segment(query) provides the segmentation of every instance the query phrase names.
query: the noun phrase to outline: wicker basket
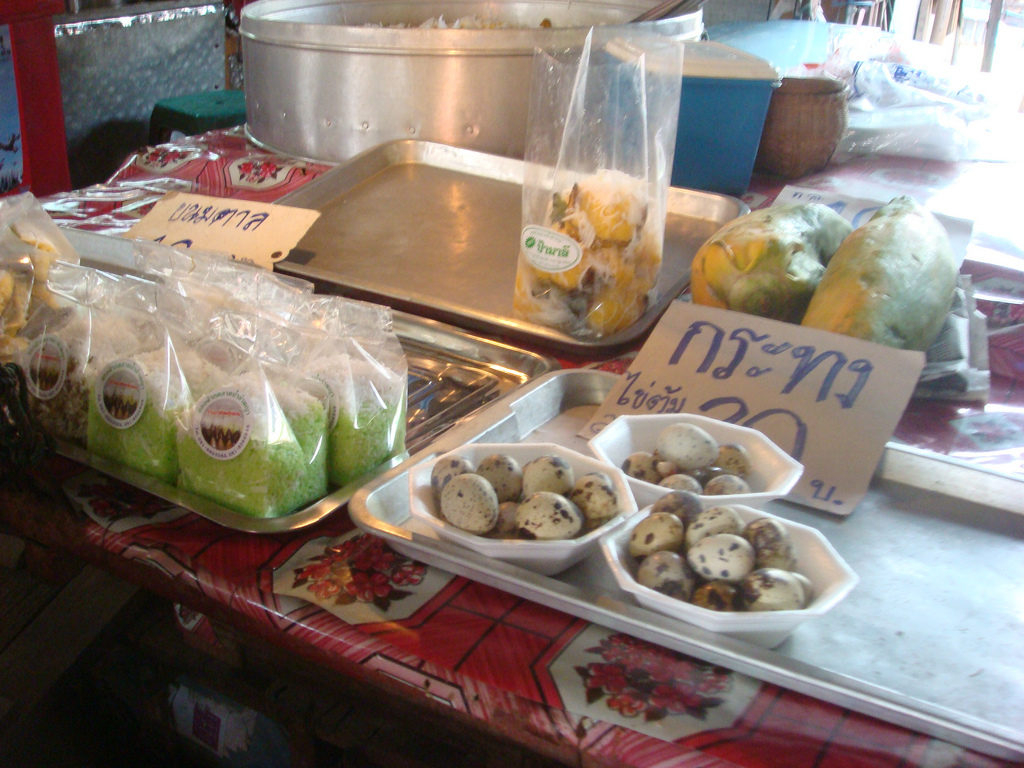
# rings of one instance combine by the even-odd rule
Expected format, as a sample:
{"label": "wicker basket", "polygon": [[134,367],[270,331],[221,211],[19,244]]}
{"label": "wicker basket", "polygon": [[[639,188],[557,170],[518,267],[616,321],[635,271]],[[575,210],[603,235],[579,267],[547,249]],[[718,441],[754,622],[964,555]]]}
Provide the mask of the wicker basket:
{"label": "wicker basket", "polygon": [[832,78],[824,77],[794,78],[785,77],[778,88],[772,93],[755,163],[756,170],[789,178],[797,178],[822,169],[828,164],[846,128],[847,122],[847,104],[845,84]]}

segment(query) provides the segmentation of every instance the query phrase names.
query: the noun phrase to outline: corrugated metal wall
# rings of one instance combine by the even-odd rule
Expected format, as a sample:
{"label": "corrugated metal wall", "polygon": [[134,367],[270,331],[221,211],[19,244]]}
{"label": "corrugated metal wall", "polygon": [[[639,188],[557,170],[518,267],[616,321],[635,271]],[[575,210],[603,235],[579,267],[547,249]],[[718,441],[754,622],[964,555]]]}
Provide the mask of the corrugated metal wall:
{"label": "corrugated metal wall", "polygon": [[72,186],[77,189],[106,179],[127,155],[148,142],[149,117],[158,99],[225,88],[225,11],[221,0],[202,2],[147,2],[93,9],[57,17],[55,30]]}

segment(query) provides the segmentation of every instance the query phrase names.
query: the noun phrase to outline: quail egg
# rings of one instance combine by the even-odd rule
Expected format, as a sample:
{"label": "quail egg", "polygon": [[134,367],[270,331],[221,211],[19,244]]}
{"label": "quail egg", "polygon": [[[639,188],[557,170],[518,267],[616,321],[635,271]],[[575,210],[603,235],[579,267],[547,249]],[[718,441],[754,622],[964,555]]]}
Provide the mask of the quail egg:
{"label": "quail egg", "polygon": [[668,550],[675,551],[680,549],[684,540],[684,524],[675,514],[665,512],[650,514],[638,522],[631,532],[628,548],[629,553],[634,557],[643,557],[660,550]]}
{"label": "quail egg", "polygon": [[736,475],[726,473],[722,473],[711,478],[704,484],[704,495],[730,495],[750,493],[751,489],[748,483],[742,478]]}
{"label": "quail egg", "polygon": [[651,507],[650,513],[667,512],[674,514],[682,520],[685,525],[689,525],[702,513],[702,505],[699,496],[694,492],[683,490],[674,490],[658,498]]}
{"label": "quail egg", "polygon": [[717,459],[719,447],[717,441],[703,428],[687,422],[678,422],[667,426],[658,433],[656,444],[656,451],[659,456],[674,463],[679,470],[683,471],[711,465]]}
{"label": "quail egg", "polygon": [[657,461],[652,453],[642,451],[631,453],[624,461],[621,468],[626,475],[633,478],[652,483],[658,483],[662,476],[657,467]]}
{"label": "quail egg", "polygon": [[526,539],[552,540],[573,538],[582,531],[584,524],[584,516],[578,507],[563,495],[549,491],[539,491],[532,494],[519,504],[516,513],[516,527],[519,537]]}
{"label": "quail egg", "polygon": [[576,482],[569,496],[570,500],[580,509],[585,518],[587,529],[593,529],[599,527],[619,514],[621,509],[618,495],[610,479],[606,474],[599,472],[590,472],[581,476]]}
{"label": "quail egg", "polygon": [[486,456],[480,460],[476,468],[476,473],[486,478],[493,486],[500,502],[511,501],[518,501],[522,494],[523,478],[523,472],[518,462],[512,457],[506,454],[497,453]]}
{"label": "quail egg", "polygon": [[742,518],[733,507],[721,505],[712,507],[699,513],[688,527],[686,533],[686,544],[688,548],[693,546],[703,538],[711,535],[723,533],[740,534],[744,526]]}
{"label": "quail egg", "polygon": [[546,455],[531,460],[522,466],[522,497],[526,498],[537,492],[545,491],[565,495],[570,493],[574,485],[575,479],[572,466],[564,459],[558,456]]}
{"label": "quail egg", "polygon": [[702,584],[694,590],[690,602],[698,607],[721,612],[732,612],[742,610],[742,600],[740,591],[734,584],[719,580],[713,580]]}
{"label": "quail egg", "polygon": [[752,462],[748,450],[742,445],[736,443],[720,444],[717,459],[714,463],[728,473],[742,477],[746,477],[751,472]]}
{"label": "quail egg", "polygon": [[451,524],[465,531],[476,534],[486,534],[495,527],[499,512],[499,504],[496,493],[490,483],[481,476],[467,471],[451,478],[441,491],[440,508],[441,516]]}
{"label": "quail egg", "polygon": [[696,584],[696,578],[691,569],[682,556],[675,552],[664,550],[652,553],[643,559],[637,570],[636,580],[641,585],[678,599],[689,600]]}
{"label": "quail egg", "polygon": [[741,581],[753,568],[755,557],[754,549],[747,540],[736,534],[720,533],[704,537],[687,550],[687,561],[698,575],[709,580],[720,580],[733,583]]}
{"label": "quail egg", "polygon": [[431,487],[435,500],[439,500],[443,489],[450,480],[457,475],[474,471],[473,465],[467,458],[460,456],[450,456],[439,460],[434,465],[431,472]]}
{"label": "quail egg", "polygon": [[660,477],[664,478],[670,475],[676,474],[680,472],[679,468],[674,463],[659,456],[655,453],[654,455],[655,467]]}
{"label": "quail egg", "polygon": [[498,518],[495,526],[490,533],[491,536],[498,538],[510,538],[515,536],[516,526],[516,515],[518,504],[516,501],[499,502],[499,509]]}
{"label": "quail egg", "polygon": [[755,551],[757,568],[778,568],[791,571],[797,566],[793,545],[788,532],[783,524],[779,520],[768,517],[762,517],[748,522],[744,528],[742,534],[752,545]]}
{"label": "quail egg", "polygon": [[673,490],[683,490],[698,493],[702,492],[702,487],[699,481],[691,475],[683,473],[676,473],[664,476],[658,484]]}
{"label": "quail egg", "polygon": [[762,568],[750,572],[742,580],[739,585],[747,610],[756,611],[799,610],[807,604],[802,582],[790,571],[774,568]]}

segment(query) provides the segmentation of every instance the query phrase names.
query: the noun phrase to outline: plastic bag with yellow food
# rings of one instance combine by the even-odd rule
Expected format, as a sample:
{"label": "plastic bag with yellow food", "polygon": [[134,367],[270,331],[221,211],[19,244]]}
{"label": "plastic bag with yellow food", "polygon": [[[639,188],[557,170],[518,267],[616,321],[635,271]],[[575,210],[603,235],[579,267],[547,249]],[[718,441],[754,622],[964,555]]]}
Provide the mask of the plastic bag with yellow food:
{"label": "plastic bag with yellow food", "polygon": [[47,277],[51,264],[57,260],[74,264],[80,262],[77,252],[32,194],[28,192],[0,199],[0,361],[11,360],[24,349],[17,336],[37,304],[56,306],[47,286]]}
{"label": "plastic bag with yellow food", "polygon": [[523,190],[523,218],[514,294],[516,316],[585,339],[603,338],[627,328],[641,317],[654,296],[661,266],[667,191],[672,165],[681,80],[683,48],[680,43],[659,36],[596,28],[589,33],[582,48],[557,53],[539,52],[534,59]]}

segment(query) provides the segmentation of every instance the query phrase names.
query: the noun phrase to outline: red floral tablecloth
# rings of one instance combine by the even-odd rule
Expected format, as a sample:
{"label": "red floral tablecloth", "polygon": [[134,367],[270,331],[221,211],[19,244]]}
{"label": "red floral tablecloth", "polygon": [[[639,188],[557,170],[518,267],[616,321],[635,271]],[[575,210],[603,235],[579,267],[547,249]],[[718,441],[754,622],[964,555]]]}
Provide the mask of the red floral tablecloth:
{"label": "red floral tablecloth", "polygon": [[[346,514],[335,514],[312,529],[276,535],[240,534],[166,504],[93,471],[61,463],[65,491],[84,516],[80,529],[86,544],[158,571],[181,589],[211,599],[260,625],[394,680],[509,733],[517,731],[579,754],[582,764],[648,768],[671,765],[698,768],[841,768],[858,766],[996,768],[1011,764],[669,650],[400,556],[375,537],[355,529]],[[203,616],[182,610],[182,629],[216,642]]]}

